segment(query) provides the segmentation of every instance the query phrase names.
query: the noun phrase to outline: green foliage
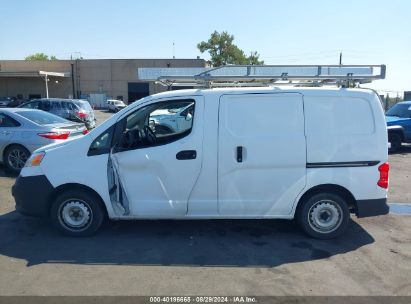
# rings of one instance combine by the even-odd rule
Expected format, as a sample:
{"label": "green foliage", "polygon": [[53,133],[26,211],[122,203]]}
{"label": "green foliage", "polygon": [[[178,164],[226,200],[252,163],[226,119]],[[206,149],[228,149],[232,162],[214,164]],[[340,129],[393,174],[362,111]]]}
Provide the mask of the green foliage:
{"label": "green foliage", "polygon": [[55,60],[59,60],[54,56],[53,55],[49,57],[49,56],[43,53],[36,53],[31,55],[30,55],[26,57],[25,58],[26,61],[40,61]]}
{"label": "green foliage", "polygon": [[215,67],[223,65],[232,64],[249,64],[260,65],[264,64],[264,61],[258,59],[260,55],[256,52],[252,52],[250,56],[246,56],[243,50],[242,50],[237,46],[233,43],[234,39],[234,36],[229,34],[225,31],[221,32],[214,31],[208,41],[204,41],[200,42],[197,46],[201,53],[203,53],[207,51],[210,55],[210,60],[208,63]]}

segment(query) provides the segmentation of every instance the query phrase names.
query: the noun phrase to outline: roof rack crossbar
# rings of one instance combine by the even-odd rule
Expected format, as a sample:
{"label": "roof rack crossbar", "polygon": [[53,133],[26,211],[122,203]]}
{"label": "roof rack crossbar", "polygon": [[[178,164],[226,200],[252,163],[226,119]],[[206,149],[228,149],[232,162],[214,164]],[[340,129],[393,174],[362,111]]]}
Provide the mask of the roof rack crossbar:
{"label": "roof rack crossbar", "polygon": [[324,84],[334,84],[340,86],[349,86],[350,84],[367,83],[380,79],[385,79],[386,69],[386,65],[263,65],[228,65],[212,68],[138,68],[138,79],[144,81],[154,81],[163,85],[168,86],[188,85],[199,87],[232,86],[250,86],[250,84],[256,85],[289,84],[309,86],[311,82],[315,87]]}

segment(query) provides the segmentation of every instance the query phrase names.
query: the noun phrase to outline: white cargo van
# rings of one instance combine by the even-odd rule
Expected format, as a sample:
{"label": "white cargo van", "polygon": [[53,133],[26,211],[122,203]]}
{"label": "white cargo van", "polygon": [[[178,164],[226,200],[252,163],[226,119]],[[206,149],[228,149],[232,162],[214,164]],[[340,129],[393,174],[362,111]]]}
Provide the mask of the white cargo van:
{"label": "white cargo van", "polygon": [[[389,166],[387,162],[387,133],[384,115],[378,96],[372,90],[333,88],[267,88],[226,88],[171,91],[146,97],[117,113],[86,136],[68,143],[48,146],[33,153],[13,187],[16,209],[23,214],[51,217],[55,226],[66,234],[76,236],[89,235],[97,231],[105,218],[116,220],[145,219],[291,219],[296,218],[304,231],[312,237],[331,238],[340,235],[349,224],[350,212],[360,217],[373,216],[389,213],[386,205]],[[157,116],[162,110],[191,108],[181,114],[186,122],[179,127],[156,133]]]}

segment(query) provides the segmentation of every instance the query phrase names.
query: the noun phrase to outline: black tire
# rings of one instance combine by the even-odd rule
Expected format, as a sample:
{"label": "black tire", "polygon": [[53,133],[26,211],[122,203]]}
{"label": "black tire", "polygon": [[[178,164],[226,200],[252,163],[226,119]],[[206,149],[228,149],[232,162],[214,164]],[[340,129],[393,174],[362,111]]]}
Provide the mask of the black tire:
{"label": "black tire", "polygon": [[391,133],[393,134],[389,134],[388,139],[389,137],[389,142],[391,143],[391,147],[389,148],[389,152],[396,152],[400,149],[402,142],[401,136],[400,135],[396,133]]}
{"label": "black tire", "polygon": [[8,171],[13,174],[19,174],[25,163],[30,156],[30,152],[27,149],[20,145],[12,145],[6,148],[4,155],[4,163]]}
{"label": "black tire", "polygon": [[105,218],[105,214],[102,203],[99,197],[91,192],[80,189],[74,189],[65,191],[55,199],[52,205],[50,213],[52,224],[62,233],[69,236],[83,237],[92,235],[96,233],[103,223]]}
{"label": "black tire", "polygon": [[338,237],[344,232],[348,225],[350,218],[349,208],[345,200],[341,196],[330,193],[318,193],[311,196],[304,201],[302,201],[298,207],[296,217],[304,232],[313,238],[322,239],[330,239]]}

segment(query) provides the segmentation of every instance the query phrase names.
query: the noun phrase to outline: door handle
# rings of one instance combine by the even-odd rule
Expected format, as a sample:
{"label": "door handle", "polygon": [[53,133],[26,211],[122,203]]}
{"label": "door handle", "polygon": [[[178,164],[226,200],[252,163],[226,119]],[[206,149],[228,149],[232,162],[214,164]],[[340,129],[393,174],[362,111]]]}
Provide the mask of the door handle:
{"label": "door handle", "polygon": [[237,146],[237,162],[242,163],[243,161],[243,147],[241,146]]}
{"label": "door handle", "polygon": [[185,160],[196,159],[197,153],[195,150],[185,150],[178,152],[176,155],[176,159],[179,160]]}

